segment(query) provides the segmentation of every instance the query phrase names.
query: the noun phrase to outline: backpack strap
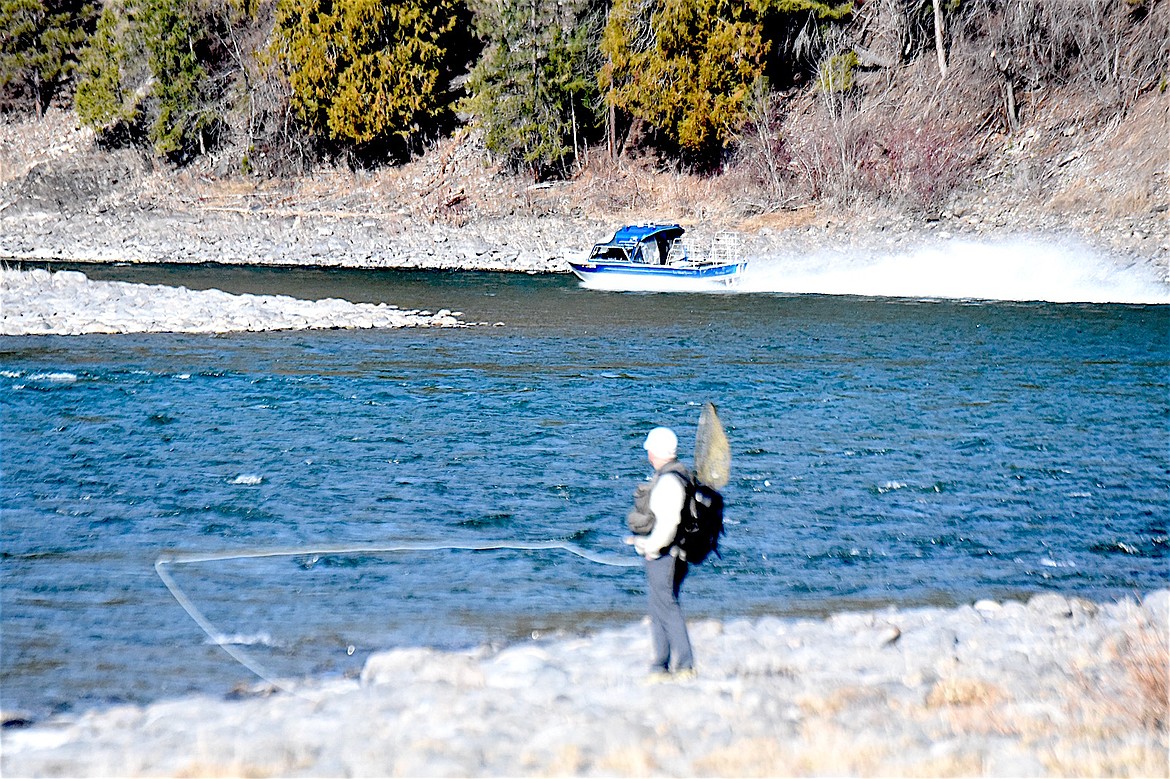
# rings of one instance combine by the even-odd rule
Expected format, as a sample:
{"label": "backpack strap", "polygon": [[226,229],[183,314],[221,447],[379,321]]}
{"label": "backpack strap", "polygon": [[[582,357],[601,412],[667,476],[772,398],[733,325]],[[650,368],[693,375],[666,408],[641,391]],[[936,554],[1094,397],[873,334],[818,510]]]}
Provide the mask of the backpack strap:
{"label": "backpack strap", "polygon": [[654,477],[654,482],[664,474],[671,473],[677,476],[682,482],[685,487],[689,487],[692,482],[692,475],[689,469],[682,463],[676,459],[667,463],[657,470]]}
{"label": "backpack strap", "polygon": [[688,518],[689,506],[694,490],[694,480],[691,472],[680,460],[675,459],[666,464],[654,474],[654,482],[666,474],[671,474],[675,476],[681,481],[684,491],[683,503],[681,507],[675,538],[671,540],[670,544],[660,552],[664,554],[678,546],[678,541],[683,532],[683,526]]}

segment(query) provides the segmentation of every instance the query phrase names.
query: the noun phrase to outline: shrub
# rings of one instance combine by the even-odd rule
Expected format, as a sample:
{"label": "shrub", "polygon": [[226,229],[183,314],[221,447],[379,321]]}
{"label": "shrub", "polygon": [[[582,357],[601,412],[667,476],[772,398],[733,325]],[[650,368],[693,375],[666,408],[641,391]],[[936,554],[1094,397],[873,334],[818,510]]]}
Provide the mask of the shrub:
{"label": "shrub", "polygon": [[138,112],[142,94],[148,82],[149,71],[144,68],[134,68],[136,63],[144,63],[145,58],[140,38],[130,26],[128,16],[121,3],[115,1],[106,5],[99,17],[94,35],[81,53],[78,69],[78,82],[75,94],[75,108],[81,121],[102,133],[111,133],[116,126],[132,123]]}
{"label": "shrub", "polygon": [[819,69],[817,83],[818,89],[825,93],[846,92],[852,89],[855,84],[855,72],[859,65],[859,56],[851,50],[846,52],[834,55],[823,61]]}
{"label": "shrub", "polygon": [[927,120],[917,125],[899,123],[869,135],[863,157],[859,164],[867,190],[894,203],[917,209],[937,209],[958,185],[965,166],[960,151],[963,139],[937,122]]}
{"label": "shrub", "polygon": [[670,144],[697,158],[714,159],[745,120],[745,105],[753,84],[763,74],[765,50],[762,25],[748,5],[722,0],[683,0],[679,2],[643,3],[636,0],[616,0],[600,45],[606,60],[598,80],[609,104],[649,123]]}

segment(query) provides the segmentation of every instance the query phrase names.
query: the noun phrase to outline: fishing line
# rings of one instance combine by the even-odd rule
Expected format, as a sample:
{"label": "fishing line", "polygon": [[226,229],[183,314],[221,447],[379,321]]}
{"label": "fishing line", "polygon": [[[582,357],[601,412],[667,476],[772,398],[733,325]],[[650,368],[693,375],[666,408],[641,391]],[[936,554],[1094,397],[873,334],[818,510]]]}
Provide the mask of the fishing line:
{"label": "fishing line", "polygon": [[158,576],[178,603],[213,642],[235,660],[269,684],[290,694],[311,700],[308,696],[286,685],[273,672],[238,648],[225,641],[224,635],[196,606],[166,570],[167,566],[237,560],[313,555],[324,556],[347,554],[370,554],[394,552],[445,551],[461,550],[466,551],[514,550],[525,551],[556,550],[568,552],[592,562],[615,567],[632,567],[641,565],[641,560],[609,554],[596,553],[566,542],[523,542],[510,541],[458,544],[437,544],[418,542],[405,542],[390,546],[372,545],[307,548],[285,548],[212,553],[185,553],[159,556],[154,566]]}

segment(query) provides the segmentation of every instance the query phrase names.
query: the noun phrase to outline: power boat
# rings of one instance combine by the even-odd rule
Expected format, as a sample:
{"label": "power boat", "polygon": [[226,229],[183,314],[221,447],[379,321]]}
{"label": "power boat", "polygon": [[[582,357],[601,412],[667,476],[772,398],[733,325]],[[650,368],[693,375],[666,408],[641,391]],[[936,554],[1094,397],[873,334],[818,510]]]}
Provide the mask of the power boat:
{"label": "power boat", "polygon": [[624,226],[617,230],[611,240],[595,245],[587,257],[567,260],[573,272],[590,288],[629,290],[695,290],[729,288],[737,284],[748,263],[739,256],[737,241],[729,233],[715,236],[710,252],[704,257],[692,256],[682,238],[685,231],[679,224],[648,223]]}

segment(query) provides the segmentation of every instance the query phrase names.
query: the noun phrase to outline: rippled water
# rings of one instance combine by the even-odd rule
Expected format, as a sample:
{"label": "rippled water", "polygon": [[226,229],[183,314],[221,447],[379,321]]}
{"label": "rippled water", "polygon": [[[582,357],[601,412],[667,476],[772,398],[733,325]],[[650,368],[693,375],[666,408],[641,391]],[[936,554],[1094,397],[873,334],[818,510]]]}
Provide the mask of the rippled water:
{"label": "rippled water", "polygon": [[1108,599],[1167,585],[1170,310],[1167,306],[969,303],[764,294],[725,296],[605,294],[581,290],[567,277],[151,268],[98,270],[93,276],[455,309],[502,326],[455,331],[318,332],[207,336],[8,337],[0,340],[2,609],[2,706],[34,713],[230,688],[255,678],[216,647],[168,593],[152,568],[160,554],[298,547],[305,555],[174,566],[173,577],[226,639],[288,676],[353,672],[370,652],[396,645],[464,646],[557,630],[585,630],[638,618],[644,603],[640,570],[603,566],[556,551],[448,551],[319,555],[320,547],[553,539],[619,555],[629,493],[648,470],[640,444],[646,429],[661,422],[692,441],[702,400],[718,403],[734,452],[724,556],[689,577],[684,606],[692,616],[816,613],[868,605],[948,604],[1051,590]]}

